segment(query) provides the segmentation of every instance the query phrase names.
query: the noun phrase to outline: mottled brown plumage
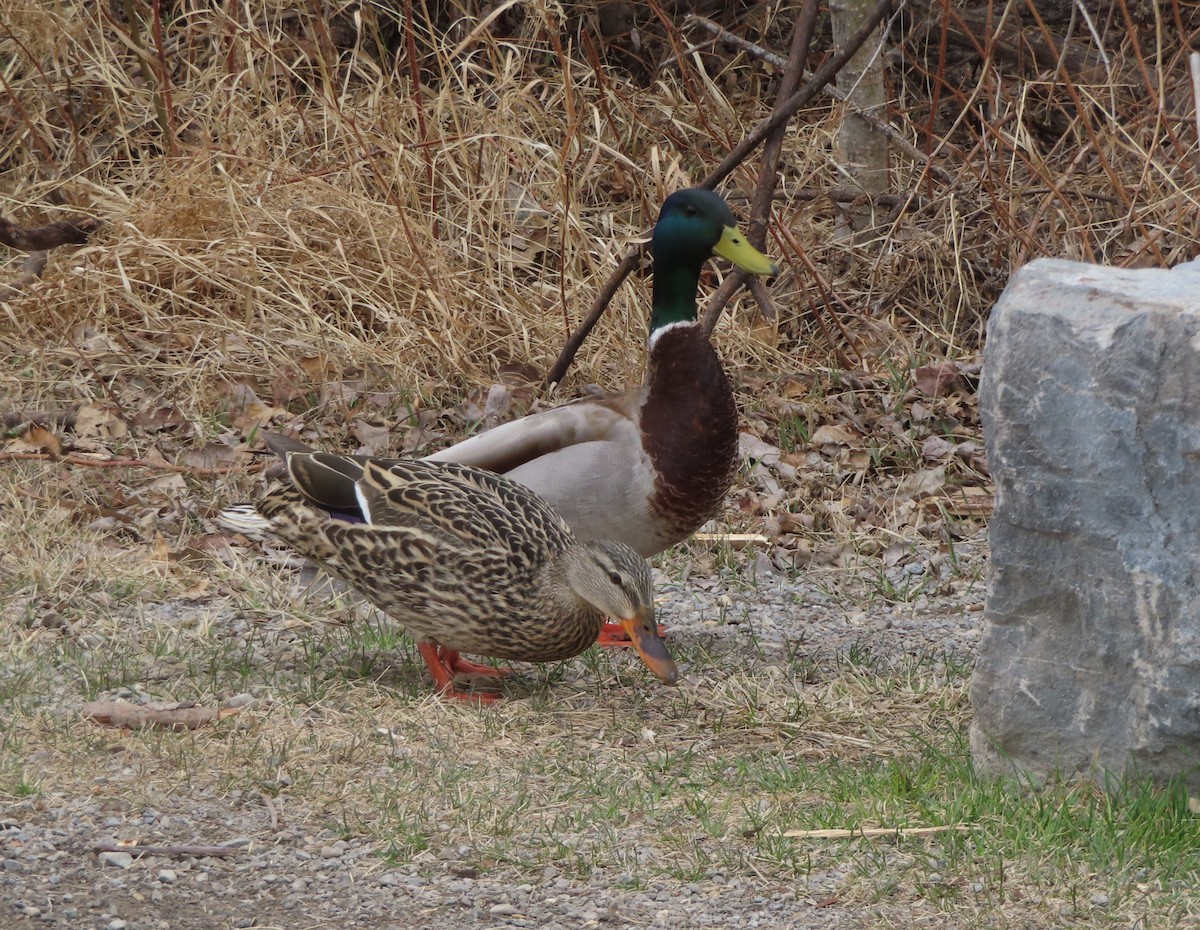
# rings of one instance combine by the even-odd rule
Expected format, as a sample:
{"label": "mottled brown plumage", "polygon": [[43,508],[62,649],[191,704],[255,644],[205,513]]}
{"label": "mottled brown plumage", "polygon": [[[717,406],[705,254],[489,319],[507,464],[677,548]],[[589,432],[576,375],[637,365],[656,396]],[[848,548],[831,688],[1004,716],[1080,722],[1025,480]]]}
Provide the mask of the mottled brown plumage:
{"label": "mottled brown plumage", "polygon": [[673,683],[678,674],[655,628],[649,567],[630,547],[610,540],[579,544],[565,522],[545,501],[525,487],[491,472],[451,463],[374,459],[295,450],[304,447],[278,436],[267,440],[285,458],[290,481],[269,492],[258,504],[224,511],[222,521],[235,528],[270,532],[348,583],[400,623],[416,638],[439,687],[456,695],[451,682],[456,672],[497,673],[459,659],[458,652],[522,661],[552,661],[576,656],[596,640],[604,614],[621,620],[645,662],[664,682]]}

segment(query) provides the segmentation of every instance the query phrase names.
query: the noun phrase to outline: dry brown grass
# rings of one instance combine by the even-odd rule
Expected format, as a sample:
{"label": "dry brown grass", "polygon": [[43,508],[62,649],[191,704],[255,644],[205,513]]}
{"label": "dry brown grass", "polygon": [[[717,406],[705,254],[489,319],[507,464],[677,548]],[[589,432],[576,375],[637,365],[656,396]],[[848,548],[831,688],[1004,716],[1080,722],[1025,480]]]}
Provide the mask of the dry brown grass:
{"label": "dry brown grass", "polygon": [[[9,2],[0,40],[7,108],[0,160],[0,213],[30,225],[82,211],[108,223],[90,246],[53,256],[44,280],[8,305],[2,380],[13,409],[59,408],[83,400],[108,399],[129,417],[152,406],[174,405],[210,439],[235,382],[331,430],[363,411],[393,423],[419,405],[436,408],[514,367],[543,374],[629,240],[649,224],[665,194],[702,176],[769,108],[770,71],[743,52],[690,54],[646,88],[564,57],[563,11],[555,5],[520,5],[517,25],[480,28],[468,17],[418,39],[424,67],[420,93],[413,94],[405,49],[387,52],[385,11],[365,6],[357,34],[350,18],[315,19],[308,4],[258,4],[252,23],[216,4],[178,3],[157,26],[144,2],[136,31],[105,4]],[[735,368],[788,375],[854,362],[880,375],[928,358],[966,358],[978,349],[988,308],[1014,267],[1042,253],[1122,263],[1172,263],[1197,253],[1197,195],[1184,50],[1173,7],[1158,26],[1128,31],[1119,10],[1093,27],[1102,55],[1079,22],[1073,34],[1094,62],[1087,71],[1038,72],[1003,63],[975,69],[970,55],[939,60],[938,31],[896,47],[894,123],[955,182],[936,181],[900,152],[894,156],[894,189],[919,194],[921,207],[893,217],[863,244],[836,237],[833,206],[820,194],[843,186],[831,152],[838,111],[815,106],[796,121],[787,142],[771,247],[787,268],[772,288],[780,319],[757,322],[745,301],[721,322],[719,348]],[[637,379],[645,327],[646,281],[623,287],[564,388]],[[772,3],[729,25],[780,48],[794,9]],[[725,188],[734,194],[754,181],[749,164]],[[850,341],[828,325],[838,314]]]}
{"label": "dry brown grass", "polygon": [[[105,448],[187,464],[224,464],[256,422],[313,428],[326,445],[412,452],[460,433],[478,420],[488,386],[501,377],[542,376],[629,242],[650,224],[664,195],[703,176],[769,109],[772,73],[747,53],[706,45],[640,88],[617,69],[594,68],[562,51],[577,5],[517,4],[485,28],[464,13],[419,29],[420,89],[414,94],[408,51],[391,36],[385,8],[348,6],[326,23],[305,3],[258,4],[253,22],[219,4],[167,4],[161,24],[142,0],[137,30],[104,4],[9,1],[0,37],[6,108],[0,154],[0,213],[28,226],[83,212],[107,223],[88,246],[53,252],[45,277],[3,308],[0,383],[10,427],[20,432],[22,412],[95,404],[116,414],[129,430]],[[845,186],[832,153],[839,108],[818,104],[795,119],[786,142],[769,248],[786,269],[770,288],[779,317],[767,322],[744,297],[719,323],[718,348],[745,384],[740,401],[756,435],[800,456],[797,493],[775,504],[802,514],[819,548],[846,549],[848,533],[873,526],[912,539],[897,483],[926,464],[945,464],[948,488],[987,485],[973,454],[925,462],[925,439],[979,440],[970,377],[949,401],[912,393],[912,368],[927,361],[977,359],[987,312],[1014,267],[1042,253],[1129,264],[1170,264],[1196,254],[1200,238],[1191,95],[1183,59],[1191,24],[1174,5],[1156,23],[1135,21],[1118,5],[1103,22],[1052,23],[1051,36],[1073,35],[1066,67],[1055,73],[1003,54],[1012,38],[1001,29],[976,52],[908,19],[893,26],[891,122],[939,169],[893,152],[893,189],[919,198],[860,243],[838,237],[831,193]],[[641,366],[649,281],[641,276],[622,288],[561,388],[569,396],[591,381],[611,387],[637,380]],[[796,6],[763,3],[724,24],[777,50],[784,47]],[[651,17],[657,54],[706,40]],[[805,444],[821,425],[851,423],[862,436],[847,444]],[[734,200],[753,185],[755,165],[745,164],[723,188]],[[1037,39],[1042,30],[1024,5],[1001,11]],[[0,284],[17,278],[21,255],[0,266]]]}

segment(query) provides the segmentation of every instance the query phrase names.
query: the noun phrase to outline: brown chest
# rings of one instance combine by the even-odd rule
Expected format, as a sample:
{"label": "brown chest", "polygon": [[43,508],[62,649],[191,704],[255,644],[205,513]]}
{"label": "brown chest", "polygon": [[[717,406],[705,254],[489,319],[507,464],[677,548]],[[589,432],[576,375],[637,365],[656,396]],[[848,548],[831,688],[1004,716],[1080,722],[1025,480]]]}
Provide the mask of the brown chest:
{"label": "brown chest", "polygon": [[657,472],[652,508],[672,527],[680,540],[694,531],[717,511],[731,483],[737,451],[737,413],[732,391],[720,360],[698,324],[675,325],[660,334],[652,346],[648,367],[647,392],[641,415],[643,445]]}

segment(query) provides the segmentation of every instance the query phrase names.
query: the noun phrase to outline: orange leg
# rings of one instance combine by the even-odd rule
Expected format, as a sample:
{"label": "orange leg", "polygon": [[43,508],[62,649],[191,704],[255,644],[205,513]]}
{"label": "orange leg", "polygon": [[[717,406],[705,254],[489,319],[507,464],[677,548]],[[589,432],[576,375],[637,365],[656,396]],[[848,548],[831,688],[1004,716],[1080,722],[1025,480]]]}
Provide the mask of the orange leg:
{"label": "orange leg", "polygon": [[512,669],[505,667],[497,668],[493,666],[474,663],[460,658],[460,653],[440,647],[443,662],[449,669],[458,674],[466,674],[487,677],[506,677],[513,674]]}
{"label": "orange leg", "polygon": [[[422,642],[418,644],[418,648],[432,675],[437,690],[445,696],[461,700],[487,704],[494,703],[501,699],[499,695],[461,691],[454,687],[454,679],[462,670],[461,665],[474,665],[474,663],[465,663],[458,658],[458,653],[435,644]],[[491,673],[495,676],[502,674],[500,670],[492,668]]]}
{"label": "orange leg", "polygon": [[[600,646],[615,647],[629,647],[633,644],[627,632],[620,624],[605,622],[602,626],[597,642]],[[667,628],[660,625],[657,630],[660,636],[666,635]]]}

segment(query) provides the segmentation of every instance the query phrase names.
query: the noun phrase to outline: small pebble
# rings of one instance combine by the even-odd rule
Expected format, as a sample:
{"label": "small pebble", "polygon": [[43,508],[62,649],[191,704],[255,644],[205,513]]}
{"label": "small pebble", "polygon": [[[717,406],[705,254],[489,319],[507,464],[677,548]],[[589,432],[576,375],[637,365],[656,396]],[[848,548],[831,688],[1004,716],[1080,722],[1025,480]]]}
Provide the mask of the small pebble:
{"label": "small pebble", "polygon": [[175,882],[177,878],[176,870],[163,868],[157,874],[157,880],[163,883],[171,883]]}
{"label": "small pebble", "polygon": [[514,905],[507,903],[495,904],[490,908],[489,913],[494,916],[511,916],[517,913],[517,909]]}
{"label": "small pebble", "polygon": [[99,860],[102,865],[117,867],[123,869],[129,868],[133,862],[133,856],[129,853],[118,851],[105,851],[100,854]]}
{"label": "small pebble", "polygon": [[25,867],[23,863],[14,859],[5,859],[3,862],[3,869],[7,872],[19,872],[24,871]]}

